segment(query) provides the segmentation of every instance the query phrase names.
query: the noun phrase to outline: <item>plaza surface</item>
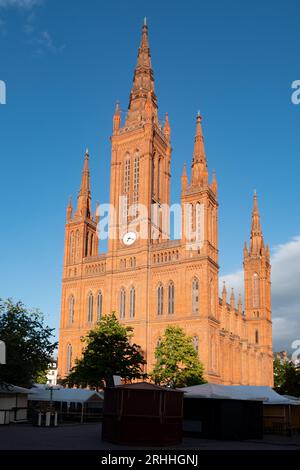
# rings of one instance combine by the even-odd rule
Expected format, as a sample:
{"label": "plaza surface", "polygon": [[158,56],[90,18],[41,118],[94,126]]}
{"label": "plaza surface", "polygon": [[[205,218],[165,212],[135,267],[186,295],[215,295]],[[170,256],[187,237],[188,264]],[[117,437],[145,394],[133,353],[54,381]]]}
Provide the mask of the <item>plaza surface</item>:
{"label": "plaza surface", "polygon": [[[115,445],[101,440],[101,423],[92,423],[94,424],[72,425],[66,425],[55,428],[40,428],[25,424],[21,424],[5,426],[0,426],[0,450],[91,450],[95,451],[112,450],[119,450],[143,449],[145,448]],[[219,441],[204,439],[185,437],[181,445],[160,448],[156,447],[149,447],[145,449],[159,449],[165,450],[170,449],[176,449],[216,450],[300,450],[300,435],[295,435],[291,437],[283,436],[267,435],[261,440],[233,441]]]}

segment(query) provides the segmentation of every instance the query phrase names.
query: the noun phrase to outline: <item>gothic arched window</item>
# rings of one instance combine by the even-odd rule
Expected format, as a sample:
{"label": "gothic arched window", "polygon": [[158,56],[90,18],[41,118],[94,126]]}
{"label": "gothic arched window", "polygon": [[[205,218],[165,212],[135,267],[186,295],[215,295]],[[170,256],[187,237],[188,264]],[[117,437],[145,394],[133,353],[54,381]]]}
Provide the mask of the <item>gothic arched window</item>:
{"label": "gothic arched window", "polygon": [[75,236],[73,231],[72,230],[70,237],[70,263],[74,263],[75,253]]}
{"label": "gothic arched window", "polygon": [[137,214],[137,209],[139,198],[139,158],[138,151],[137,151],[134,158],[134,162],[133,189],[133,196],[134,212],[135,217]]}
{"label": "gothic arched window", "polygon": [[259,344],[259,333],[257,329],[255,332],[255,344]]}
{"label": "gothic arched window", "polygon": [[74,321],[74,311],[75,303],[75,299],[73,295],[72,294],[69,298],[69,322],[71,325]]}
{"label": "gothic arched window", "polygon": [[203,230],[204,229],[203,224],[204,220],[203,213],[203,204],[199,203],[197,203],[196,206],[196,231],[196,241],[199,242],[203,242],[204,233]]}
{"label": "gothic arched window", "polygon": [[170,281],[168,287],[168,314],[170,315],[174,314],[174,298],[175,290],[173,281]]}
{"label": "gothic arched window", "polygon": [[97,295],[97,320],[98,322],[101,318],[102,314],[102,308],[103,300],[102,291],[99,291]]}
{"label": "gothic arched window", "polygon": [[66,369],[66,373],[69,374],[72,368],[72,346],[73,345],[69,344],[67,346],[67,358]]}
{"label": "gothic arched window", "polygon": [[75,240],[75,244],[74,255],[77,262],[79,259],[79,251],[80,247],[79,240],[79,230],[76,231]]}
{"label": "gothic arched window", "polygon": [[130,188],[130,157],[128,153],[127,153],[125,158],[124,177],[124,193],[126,194],[129,192]]}
{"label": "gothic arched window", "polygon": [[192,282],[192,313],[198,313],[199,311],[199,280],[196,278],[194,278]]}
{"label": "gothic arched window", "polygon": [[157,288],[157,315],[163,315],[163,305],[164,289],[162,284],[159,284]]}
{"label": "gothic arched window", "polygon": [[121,288],[120,295],[120,318],[123,319],[125,318],[126,299],[126,293],[124,288]]}
{"label": "gothic arched window", "polygon": [[93,320],[93,295],[91,292],[88,296],[87,308],[88,308],[87,320],[90,324]]}
{"label": "gothic arched window", "polygon": [[130,290],[130,318],[134,318],[135,316],[135,289],[133,286]]}
{"label": "gothic arched window", "polygon": [[89,235],[88,231],[86,235],[85,248],[85,257],[89,256],[88,255],[89,243]]}
{"label": "gothic arched window", "polygon": [[94,237],[92,233],[90,236],[90,242],[89,253],[91,257],[93,254],[93,245]]}
{"label": "gothic arched window", "polygon": [[185,236],[189,243],[190,242],[191,242],[193,238],[193,204],[191,203],[187,203],[189,204],[185,204],[185,221],[184,225],[185,229]]}
{"label": "gothic arched window", "polygon": [[259,308],[260,299],[259,284],[259,278],[257,273],[254,273],[253,276],[253,308]]}
{"label": "gothic arched window", "polygon": [[213,279],[211,279],[210,284],[210,297],[211,315],[215,316],[216,312],[216,304],[215,291],[215,287]]}
{"label": "gothic arched window", "polygon": [[161,158],[158,159],[157,168],[157,197],[158,201],[160,199],[161,181]]}

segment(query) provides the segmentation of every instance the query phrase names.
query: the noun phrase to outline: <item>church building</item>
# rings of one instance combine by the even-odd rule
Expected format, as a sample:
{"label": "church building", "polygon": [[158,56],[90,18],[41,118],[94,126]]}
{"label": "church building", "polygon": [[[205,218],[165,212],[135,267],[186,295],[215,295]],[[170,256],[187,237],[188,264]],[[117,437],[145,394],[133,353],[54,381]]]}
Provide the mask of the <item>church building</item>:
{"label": "church building", "polygon": [[144,22],[126,118],[123,123],[118,102],[114,113],[111,143],[110,204],[113,209],[110,214],[107,253],[99,253],[99,213],[92,213],[89,167],[89,152],[85,153],[80,189],[74,211],[70,200],[67,210],[63,272],[58,366],[60,378],[66,376],[81,353],[83,345],[81,340],[103,315],[114,311],[121,323],[134,327],[133,341],[140,345],[147,363],[146,372],[152,371],[155,349],[168,325],[179,325],[191,338],[205,369],[205,377],[209,382],[225,384],[260,385],[273,386],[273,372],[270,261],[269,247],[264,243],[256,194],[254,195],[250,242],[244,246],[244,307],[240,296],[236,299],[233,291],[228,293],[225,284],[219,296],[218,231],[218,187],[215,173],[209,175],[202,130],[201,115],[197,114],[194,149],[191,159],[191,175],[189,179],[184,165],[181,180],[181,235],[175,239],[170,237],[169,219],[171,168],[171,129],[167,114],[163,124],[159,121],[148,37],[148,25]]}

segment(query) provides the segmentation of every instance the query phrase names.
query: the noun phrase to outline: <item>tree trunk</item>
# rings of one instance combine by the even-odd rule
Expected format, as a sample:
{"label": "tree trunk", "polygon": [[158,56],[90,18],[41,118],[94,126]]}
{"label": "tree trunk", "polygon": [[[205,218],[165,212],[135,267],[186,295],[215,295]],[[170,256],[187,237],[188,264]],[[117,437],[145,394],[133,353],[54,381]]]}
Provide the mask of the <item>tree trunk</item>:
{"label": "tree trunk", "polygon": [[108,375],[105,379],[106,387],[115,387],[113,376],[114,375]]}

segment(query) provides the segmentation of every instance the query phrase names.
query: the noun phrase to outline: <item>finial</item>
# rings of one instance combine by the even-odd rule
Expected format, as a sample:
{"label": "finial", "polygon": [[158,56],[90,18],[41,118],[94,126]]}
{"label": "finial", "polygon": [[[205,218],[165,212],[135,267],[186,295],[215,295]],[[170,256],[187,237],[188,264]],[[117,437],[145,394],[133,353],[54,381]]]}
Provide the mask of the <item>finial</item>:
{"label": "finial", "polygon": [[144,24],[143,22],[144,26],[147,26],[147,18],[145,15],[144,20]]}
{"label": "finial", "polygon": [[89,151],[87,146],[85,154],[87,156],[89,156]]}
{"label": "finial", "polygon": [[120,113],[120,102],[118,98],[116,101],[116,103],[115,114],[119,115]]}

